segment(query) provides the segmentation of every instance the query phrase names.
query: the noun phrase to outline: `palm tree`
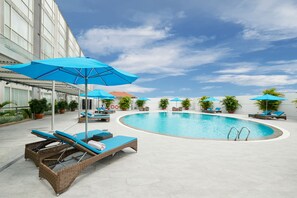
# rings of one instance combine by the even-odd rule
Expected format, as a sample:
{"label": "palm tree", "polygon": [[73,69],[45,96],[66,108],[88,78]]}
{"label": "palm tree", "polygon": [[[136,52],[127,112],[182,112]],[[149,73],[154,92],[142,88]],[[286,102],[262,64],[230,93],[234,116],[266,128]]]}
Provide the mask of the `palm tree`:
{"label": "palm tree", "polygon": [[15,104],[13,102],[9,101],[5,101],[2,103],[0,103],[0,109],[1,109],[5,106],[9,104]]}

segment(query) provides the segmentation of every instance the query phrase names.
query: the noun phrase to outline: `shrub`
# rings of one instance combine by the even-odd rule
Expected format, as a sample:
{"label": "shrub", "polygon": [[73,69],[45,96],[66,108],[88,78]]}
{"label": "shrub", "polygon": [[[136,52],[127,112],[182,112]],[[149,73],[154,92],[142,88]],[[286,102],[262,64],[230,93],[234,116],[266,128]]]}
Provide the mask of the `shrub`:
{"label": "shrub", "polygon": [[14,122],[18,121],[23,120],[23,115],[18,115],[14,116],[4,116],[0,117],[0,124],[8,123],[10,122]]}
{"label": "shrub", "polygon": [[103,99],[102,101],[105,105],[107,109],[109,109],[111,104],[113,103],[113,99]]}
{"label": "shrub", "polygon": [[32,113],[37,114],[43,114],[44,112],[47,108],[47,100],[44,98],[40,100],[36,99],[33,99],[30,101],[29,102],[30,109]]}
{"label": "shrub", "polygon": [[187,97],[185,100],[183,100],[181,104],[183,105],[181,106],[187,110],[188,110],[191,105],[190,101]]}
{"label": "shrub", "polygon": [[67,101],[63,100],[60,100],[57,104],[57,106],[59,110],[63,110],[67,109],[68,105]]}
{"label": "shrub", "polygon": [[69,107],[72,112],[73,111],[78,107],[78,102],[74,100],[72,100],[71,102],[70,100]]}
{"label": "shrub", "polygon": [[159,103],[159,107],[164,110],[168,107],[169,102],[167,98],[162,98]]}
{"label": "shrub", "polygon": [[228,113],[234,113],[240,106],[241,108],[241,106],[235,96],[225,96],[225,97],[221,102],[222,104],[225,108]]}
{"label": "shrub", "polygon": [[212,108],[213,106],[213,102],[209,101],[205,101],[204,103],[205,98],[206,99],[210,97],[206,96],[202,96],[199,100],[198,102],[201,108],[201,110],[207,110],[208,108]]}
{"label": "shrub", "polygon": [[143,108],[144,104],[145,106],[145,101],[143,100],[138,100],[137,99],[136,104],[138,108]]}
{"label": "shrub", "polygon": [[125,111],[126,110],[130,108],[130,105],[132,101],[130,97],[125,97],[121,98],[121,100],[119,101],[119,105],[120,109]]}

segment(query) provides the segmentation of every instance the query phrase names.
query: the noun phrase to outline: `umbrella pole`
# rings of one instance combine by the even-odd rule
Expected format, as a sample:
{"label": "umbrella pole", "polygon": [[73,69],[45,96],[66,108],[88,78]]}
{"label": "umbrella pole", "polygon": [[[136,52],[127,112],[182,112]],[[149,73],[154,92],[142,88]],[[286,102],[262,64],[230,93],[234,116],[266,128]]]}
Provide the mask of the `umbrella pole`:
{"label": "umbrella pole", "polygon": [[267,99],[266,102],[266,113],[267,113],[268,101]]}
{"label": "umbrella pole", "polygon": [[87,141],[88,135],[88,111],[87,109],[88,107],[87,94],[88,96],[87,91],[88,80],[86,76],[85,81],[85,138]]}

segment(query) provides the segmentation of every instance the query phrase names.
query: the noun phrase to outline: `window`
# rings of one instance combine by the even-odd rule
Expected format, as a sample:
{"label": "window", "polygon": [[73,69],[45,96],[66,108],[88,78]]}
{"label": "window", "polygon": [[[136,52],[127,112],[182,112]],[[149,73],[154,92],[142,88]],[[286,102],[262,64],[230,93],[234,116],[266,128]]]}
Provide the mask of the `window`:
{"label": "window", "polygon": [[5,87],[4,96],[4,101],[10,101],[10,88],[9,87]]}
{"label": "window", "polygon": [[27,106],[28,104],[28,91],[26,90],[24,90],[12,88],[12,100],[11,98],[12,102],[13,102],[17,104],[17,106]]}

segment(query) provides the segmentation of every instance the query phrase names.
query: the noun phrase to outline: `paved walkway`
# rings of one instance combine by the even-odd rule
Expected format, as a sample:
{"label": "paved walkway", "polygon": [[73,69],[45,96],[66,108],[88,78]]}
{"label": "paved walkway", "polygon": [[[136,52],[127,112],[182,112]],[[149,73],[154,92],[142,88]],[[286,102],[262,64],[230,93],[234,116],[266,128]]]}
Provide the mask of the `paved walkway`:
{"label": "paved walkway", "polygon": [[[283,120],[264,121],[290,131],[290,137],[274,141],[250,142],[235,142],[187,139],[152,134],[131,129],[118,123],[118,118],[128,112],[118,112],[112,115],[110,123],[97,122],[88,124],[90,129],[107,129],[117,135],[126,135],[138,137],[139,150],[136,154],[130,148],[116,155],[111,159],[102,160],[86,170],[61,197],[102,197],[106,198],[113,197],[168,197],[172,198],[211,197],[230,197],[275,198],[280,197],[293,198],[297,197],[297,122],[292,120],[282,121]],[[0,173],[0,187],[1,197],[55,197],[54,191],[46,180],[38,180],[38,170],[32,162],[22,158]],[[50,117],[41,120],[31,121],[7,127],[0,127],[0,154],[1,166],[22,155],[24,151],[24,143],[40,140],[29,133],[34,128],[49,130]],[[77,113],[67,113],[56,117],[56,129],[65,129],[69,134],[84,130],[84,124],[76,124]],[[248,117],[245,115],[232,115],[238,117]]]}

